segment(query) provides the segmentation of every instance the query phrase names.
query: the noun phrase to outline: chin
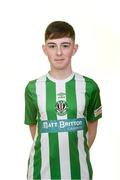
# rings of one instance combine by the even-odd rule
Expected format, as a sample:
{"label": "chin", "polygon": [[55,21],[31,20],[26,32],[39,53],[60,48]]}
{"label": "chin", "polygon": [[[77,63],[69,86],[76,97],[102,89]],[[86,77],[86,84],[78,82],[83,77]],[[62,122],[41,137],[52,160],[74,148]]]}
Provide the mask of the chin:
{"label": "chin", "polygon": [[53,69],[60,70],[66,69],[65,68],[65,66],[54,66]]}
{"label": "chin", "polygon": [[59,70],[64,70],[66,68],[62,67],[57,67],[54,69]]}

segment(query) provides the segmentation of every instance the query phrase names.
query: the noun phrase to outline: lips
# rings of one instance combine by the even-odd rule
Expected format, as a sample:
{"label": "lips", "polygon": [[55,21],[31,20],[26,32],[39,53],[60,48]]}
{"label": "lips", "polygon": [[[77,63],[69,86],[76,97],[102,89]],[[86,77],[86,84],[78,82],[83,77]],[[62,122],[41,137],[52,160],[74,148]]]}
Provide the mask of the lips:
{"label": "lips", "polygon": [[63,61],[65,59],[55,59],[55,61]]}

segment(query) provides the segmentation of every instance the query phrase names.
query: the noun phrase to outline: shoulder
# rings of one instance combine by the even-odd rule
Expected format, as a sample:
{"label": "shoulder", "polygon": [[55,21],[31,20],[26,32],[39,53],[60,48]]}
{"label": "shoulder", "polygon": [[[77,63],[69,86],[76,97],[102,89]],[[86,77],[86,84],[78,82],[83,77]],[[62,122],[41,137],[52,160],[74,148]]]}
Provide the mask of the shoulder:
{"label": "shoulder", "polygon": [[96,81],[88,77],[84,76],[87,88],[88,88],[95,91],[98,90],[99,90],[98,83],[97,85]]}
{"label": "shoulder", "polygon": [[36,85],[37,83],[46,81],[46,75],[42,75],[44,76],[40,76],[40,77],[33,80],[31,80],[27,83],[26,88],[26,90],[31,91],[35,90],[36,89]]}
{"label": "shoulder", "polygon": [[89,77],[82,75],[81,75],[77,73],[75,73],[75,76],[76,80],[80,80],[80,81],[84,82],[86,89],[87,90],[92,91],[90,92],[99,91],[99,87],[95,80]]}
{"label": "shoulder", "polygon": [[30,80],[27,84],[25,89],[27,90],[25,91],[30,91],[35,88],[35,86],[37,79],[33,79],[35,80]]}

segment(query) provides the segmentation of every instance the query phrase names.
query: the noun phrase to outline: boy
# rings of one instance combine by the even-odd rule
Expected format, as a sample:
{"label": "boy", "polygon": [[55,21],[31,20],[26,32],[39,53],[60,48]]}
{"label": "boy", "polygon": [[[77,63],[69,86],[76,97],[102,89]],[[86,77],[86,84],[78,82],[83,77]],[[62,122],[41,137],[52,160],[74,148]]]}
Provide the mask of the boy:
{"label": "boy", "polygon": [[25,124],[29,125],[31,134],[34,141],[32,147],[28,163],[28,172],[27,176],[29,180],[38,179],[74,179],[85,180],[92,179],[92,169],[89,154],[89,149],[93,143],[96,135],[98,120],[102,116],[99,89],[97,85],[93,80],[72,71],[71,62],[72,56],[76,53],[78,46],[75,42],[75,33],[73,27],[68,23],[61,21],[56,21],[49,24],[45,32],[45,45],[42,46],[44,52],[48,58],[50,65],[50,71],[45,75],[35,80],[29,82],[25,91]]}

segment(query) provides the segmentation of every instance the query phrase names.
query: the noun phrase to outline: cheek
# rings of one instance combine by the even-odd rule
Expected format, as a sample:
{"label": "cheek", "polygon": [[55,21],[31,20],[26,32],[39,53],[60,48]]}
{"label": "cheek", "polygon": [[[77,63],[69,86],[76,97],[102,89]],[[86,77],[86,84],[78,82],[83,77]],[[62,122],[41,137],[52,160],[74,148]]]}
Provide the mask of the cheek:
{"label": "cheek", "polygon": [[49,61],[52,62],[54,59],[54,55],[50,53],[51,54],[47,54],[49,55],[47,56]]}
{"label": "cheek", "polygon": [[71,52],[65,52],[64,55],[69,58],[72,57],[73,53],[74,52],[69,51]]}
{"label": "cheek", "polygon": [[48,58],[52,58],[53,56],[54,55],[50,52],[51,53],[48,52],[47,54]]}

